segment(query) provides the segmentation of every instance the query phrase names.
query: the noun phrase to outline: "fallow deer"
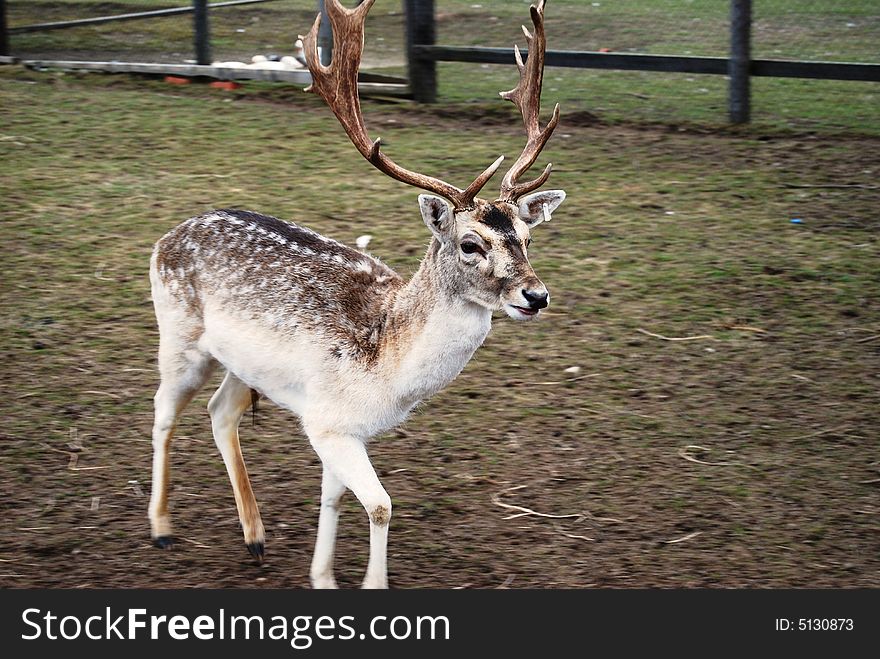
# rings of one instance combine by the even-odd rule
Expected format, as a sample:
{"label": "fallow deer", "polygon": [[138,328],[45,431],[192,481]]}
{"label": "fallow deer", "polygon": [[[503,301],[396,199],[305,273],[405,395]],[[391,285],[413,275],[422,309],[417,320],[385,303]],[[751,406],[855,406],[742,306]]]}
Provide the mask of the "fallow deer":
{"label": "fallow deer", "polygon": [[401,423],[418,402],[438,392],[458,375],[488,334],[493,311],[502,310],[516,320],[534,319],[549,302],[549,293],[528,262],[530,230],[550,217],[566,196],[561,190],[535,192],[549,178],[551,164],[535,180],[518,181],[533,164],[558,123],[559,105],[543,129],[539,122],[545,41],[542,0],[530,8],[534,34],[523,28],[530,47],[526,64],[515,48],[521,78],[516,88],[500,95],[518,106],[527,132],[527,147],[502,179],[500,197],[490,202],[476,197],[502,163],[503,155],[464,190],[397,165],[367,136],[357,92],[357,75],[364,42],[364,22],[374,0],[350,10],[330,0],[325,5],[334,32],[334,58],[329,68],[318,62],[316,45],[320,14],[304,42],[313,83],[308,89],[325,99],[359,152],[379,170],[400,181],[434,193],[419,195],[420,212],[433,237],[419,268],[408,282],[376,259],[298,225],[242,210],[219,210],[189,219],[162,237],[155,246],[149,273],[160,335],[158,363],[162,381],[155,396],[152,478],[149,517],[154,544],[167,548],[172,541],[168,501],[170,440],[179,414],[219,364],[227,375],[208,404],[214,437],[230,477],[247,548],[259,560],[263,559],[265,534],[239,445],[238,424],[255,396],[263,396],[298,415],[306,435],[323,464],[319,521],[310,575],[313,587],[335,587],[333,562],[339,504],[345,489],[350,489],[368,513],[371,549],[363,587],[387,588],[386,547],[392,505],[368,458],[366,440]]}

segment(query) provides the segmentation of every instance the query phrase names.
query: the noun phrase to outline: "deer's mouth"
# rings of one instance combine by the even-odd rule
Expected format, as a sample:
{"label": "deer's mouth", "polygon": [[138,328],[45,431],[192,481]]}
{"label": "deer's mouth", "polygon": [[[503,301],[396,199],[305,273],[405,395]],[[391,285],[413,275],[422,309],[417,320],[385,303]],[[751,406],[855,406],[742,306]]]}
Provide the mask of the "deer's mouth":
{"label": "deer's mouth", "polygon": [[517,306],[519,305],[505,304],[505,310],[508,314],[511,317],[518,320],[524,320],[537,316],[540,310],[527,307]]}

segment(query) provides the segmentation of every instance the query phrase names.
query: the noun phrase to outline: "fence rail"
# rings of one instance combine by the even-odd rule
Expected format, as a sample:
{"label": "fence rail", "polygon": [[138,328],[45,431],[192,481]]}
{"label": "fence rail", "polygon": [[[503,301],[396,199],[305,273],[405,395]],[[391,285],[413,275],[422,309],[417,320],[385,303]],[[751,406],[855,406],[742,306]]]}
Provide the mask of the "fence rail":
{"label": "fence rail", "polygon": [[[726,75],[730,76],[728,107],[728,115],[732,123],[747,123],[750,117],[750,76],[762,76],[880,82],[880,64],[786,60],[751,60],[751,33],[752,25],[751,0],[731,0],[730,57],[708,57],[550,50],[546,52],[545,65],[560,67]],[[409,70],[422,72],[423,80],[412,88],[416,101],[433,102],[436,98],[436,73],[431,65],[438,61],[512,65],[516,63],[511,49],[434,45],[435,21],[434,0],[404,0],[407,11]]]}
{"label": "fence rail", "polygon": [[[789,20],[772,22],[779,16],[780,6],[772,0],[730,0],[728,5],[714,1],[695,0],[692,8],[656,2],[610,4],[606,2],[568,4],[568,11],[574,17],[562,44],[573,50],[549,50],[546,57],[547,67],[718,75],[729,76],[727,110],[731,123],[750,121],[751,77],[768,77],[880,82],[880,68],[872,40],[880,19],[863,0],[837,0],[848,8],[839,12],[808,14],[801,3],[793,3]],[[29,58],[42,62],[94,59],[110,64],[125,59],[129,43],[142,45],[137,61],[148,65],[167,61],[171,67],[181,62],[205,66],[212,63],[212,29],[218,33],[213,44],[222,53],[218,60],[237,60],[255,53],[272,53],[275,47],[290,48],[312,11],[323,9],[323,0],[219,0],[178,0],[184,6],[89,17],[73,14],[70,20],[34,23],[38,13],[21,14],[22,3],[0,0],[0,57],[11,55],[8,34],[39,44]],[[409,89],[416,100],[429,103],[437,101],[438,82],[437,62],[514,65],[512,48],[437,43],[438,23],[449,40],[456,38],[443,21],[452,8],[467,12],[464,0],[449,0],[438,18],[435,0],[399,0],[403,10],[403,58],[408,70]],[[38,33],[92,25],[94,30],[107,23],[188,15],[194,16],[186,25],[181,21],[170,27],[167,43],[161,42],[165,27],[144,29],[149,46],[144,46],[141,31],[121,28],[106,29],[90,42],[74,33],[72,38],[77,47],[65,50]],[[613,33],[623,46],[610,53],[598,48],[594,18],[618,29]],[[254,12],[263,15],[263,23],[248,23],[245,12],[225,11],[209,24],[213,10],[271,3],[278,5]],[[512,18],[511,6],[495,0],[484,0],[484,5],[470,5],[470,11],[484,11]],[[801,26],[813,25],[807,35],[817,47],[787,49]],[[830,45],[815,39],[831,30],[852,29],[856,40],[849,36]],[[19,8],[18,16],[29,15],[31,24],[9,26],[6,19],[6,4]],[[331,56],[330,22],[324,19],[320,39],[324,62]],[[469,43],[492,43],[493,33],[485,31]],[[866,58],[864,62],[803,60],[814,55],[820,60]],[[662,40],[655,39],[652,28],[663,23]],[[689,47],[712,56],[690,55]],[[132,2],[131,9],[144,9],[143,2]],[[83,2],[94,9],[102,5]],[[588,43],[596,50],[580,48]]]}
{"label": "fence rail", "polygon": [[[113,22],[150,19],[180,15],[199,11],[199,2],[194,2],[192,6],[162,9],[111,15],[81,19],[43,23],[7,28],[7,33],[11,35],[73,28],[105,24]],[[231,0],[224,2],[206,4],[207,9],[216,9],[278,1],[279,0]],[[0,0],[4,5],[6,0]]]}
{"label": "fence rail", "polygon": [[[594,69],[727,75],[730,59],[721,57],[707,57],[608,53],[585,51],[546,50],[545,66]],[[749,76],[785,77],[880,82],[880,64],[787,60],[749,60],[748,70]],[[513,52],[507,48],[465,47],[413,45],[411,50],[416,58],[435,61],[497,64],[515,64]],[[523,59],[527,58],[528,51],[522,48]]]}

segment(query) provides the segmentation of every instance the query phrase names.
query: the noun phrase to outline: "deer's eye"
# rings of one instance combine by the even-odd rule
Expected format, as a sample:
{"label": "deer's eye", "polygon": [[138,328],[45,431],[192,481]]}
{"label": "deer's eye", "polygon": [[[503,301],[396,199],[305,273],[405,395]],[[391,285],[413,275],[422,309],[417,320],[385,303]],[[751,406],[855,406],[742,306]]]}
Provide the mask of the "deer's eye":
{"label": "deer's eye", "polygon": [[485,256],[485,251],[477,244],[473,242],[466,242],[461,243],[460,247],[463,253],[468,255],[478,253],[483,256]]}

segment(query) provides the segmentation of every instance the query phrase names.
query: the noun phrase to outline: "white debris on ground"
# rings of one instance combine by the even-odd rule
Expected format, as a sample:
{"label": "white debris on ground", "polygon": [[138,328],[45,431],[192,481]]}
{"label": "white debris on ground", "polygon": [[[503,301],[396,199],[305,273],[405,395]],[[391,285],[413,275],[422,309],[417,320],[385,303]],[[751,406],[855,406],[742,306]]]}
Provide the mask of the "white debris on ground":
{"label": "white debris on ground", "polygon": [[366,250],[373,236],[367,234],[359,236],[356,240],[356,245],[358,249],[362,250]]}
{"label": "white debris on ground", "polygon": [[286,55],[279,58],[275,57],[270,58],[264,55],[254,55],[249,63],[238,61],[217,61],[212,63],[212,66],[223,68],[277,70],[293,71],[307,68],[302,41],[298,39],[295,44],[292,55]]}
{"label": "white debris on ground", "polygon": [[285,71],[300,70],[305,68],[298,60],[291,56],[284,56],[277,60],[271,60],[262,55],[257,55],[252,58],[252,63],[246,63],[238,61],[221,61],[213,62],[211,66],[222,68],[273,70],[287,70]]}
{"label": "white debris on ground", "polygon": [[565,369],[564,370],[565,373],[574,375],[580,372],[581,371],[581,367],[577,366],[572,366]]}

